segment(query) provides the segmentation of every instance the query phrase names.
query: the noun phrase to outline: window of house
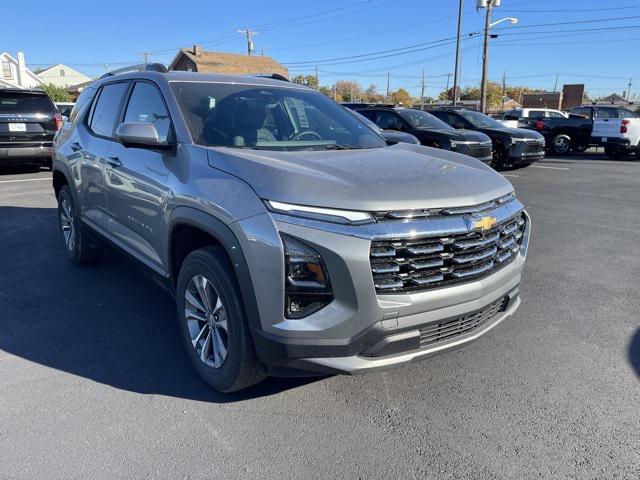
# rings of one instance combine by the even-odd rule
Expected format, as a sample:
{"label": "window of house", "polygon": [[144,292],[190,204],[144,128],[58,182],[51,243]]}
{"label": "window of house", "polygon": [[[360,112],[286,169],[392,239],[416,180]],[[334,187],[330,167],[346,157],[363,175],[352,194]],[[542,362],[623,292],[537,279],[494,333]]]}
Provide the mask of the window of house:
{"label": "window of house", "polygon": [[65,76],[65,70],[62,69],[58,72],[60,72],[60,76],[63,77]]}
{"label": "window of house", "polygon": [[2,74],[3,78],[7,79],[11,79],[12,77],[12,71],[10,62],[6,60],[2,60]]}

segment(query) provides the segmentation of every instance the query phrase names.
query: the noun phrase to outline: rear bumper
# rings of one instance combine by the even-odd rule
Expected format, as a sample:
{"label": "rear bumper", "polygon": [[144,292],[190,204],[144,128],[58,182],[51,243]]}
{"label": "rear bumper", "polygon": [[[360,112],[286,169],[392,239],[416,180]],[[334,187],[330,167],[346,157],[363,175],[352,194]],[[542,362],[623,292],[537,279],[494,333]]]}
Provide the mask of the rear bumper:
{"label": "rear bumper", "polygon": [[18,160],[39,159],[44,163],[52,158],[52,143],[36,146],[30,146],[26,147],[22,146],[0,146],[0,161],[2,164],[11,163],[11,160],[17,160],[15,163],[25,163]]}
{"label": "rear bumper", "polygon": [[622,151],[633,151],[637,149],[637,146],[631,144],[629,139],[625,138],[610,138],[605,142],[601,142],[601,145],[607,148],[611,148]]}

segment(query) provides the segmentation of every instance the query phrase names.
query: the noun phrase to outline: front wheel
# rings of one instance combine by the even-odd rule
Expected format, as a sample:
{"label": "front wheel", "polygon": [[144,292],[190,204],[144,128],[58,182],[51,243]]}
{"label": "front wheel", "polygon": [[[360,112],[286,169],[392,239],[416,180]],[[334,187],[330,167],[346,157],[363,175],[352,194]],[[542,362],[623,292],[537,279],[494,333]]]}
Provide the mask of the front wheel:
{"label": "front wheel", "polygon": [[507,155],[505,149],[500,145],[495,145],[493,152],[493,157],[490,166],[496,170],[501,170],[504,166],[506,159]]}
{"label": "front wheel", "polygon": [[570,150],[571,146],[571,139],[567,135],[561,134],[553,138],[552,144],[552,149],[555,154],[559,155],[563,155],[567,154]]}
{"label": "front wheel", "polygon": [[193,367],[203,380],[217,391],[225,393],[240,390],[262,381],[266,376],[264,367],[256,355],[241,298],[240,290],[231,265],[222,249],[215,247],[206,247],[195,251],[188,255],[180,269],[177,288],[177,300],[179,327],[183,343]]}

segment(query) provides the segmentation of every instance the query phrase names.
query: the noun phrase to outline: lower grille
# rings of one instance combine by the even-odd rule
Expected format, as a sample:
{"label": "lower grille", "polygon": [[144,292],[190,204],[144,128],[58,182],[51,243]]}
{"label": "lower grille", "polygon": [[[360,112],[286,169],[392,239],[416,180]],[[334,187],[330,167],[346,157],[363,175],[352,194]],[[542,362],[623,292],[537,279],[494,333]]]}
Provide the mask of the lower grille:
{"label": "lower grille", "polygon": [[506,310],[509,300],[507,296],[493,303],[474,313],[437,323],[429,325],[420,329],[420,347],[423,347],[446,340],[452,340],[456,337],[472,332],[490,321]]}
{"label": "lower grille", "polygon": [[527,142],[524,151],[524,153],[544,153],[544,148],[545,144],[542,142]]}
{"label": "lower grille", "polygon": [[469,144],[467,155],[476,158],[484,158],[492,156],[492,145],[490,144],[482,145],[484,144]]}
{"label": "lower grille", "polygon": [[393,294],[419,291],[471,281],[490,275],[515,259],[520,248],[524,234],[526,221],[523,211],[487,231],[477,230],[465,233],[446,236],[419,238],[407,240],[375,241],[371,243],[370,260],[372,275],[377,294]]}

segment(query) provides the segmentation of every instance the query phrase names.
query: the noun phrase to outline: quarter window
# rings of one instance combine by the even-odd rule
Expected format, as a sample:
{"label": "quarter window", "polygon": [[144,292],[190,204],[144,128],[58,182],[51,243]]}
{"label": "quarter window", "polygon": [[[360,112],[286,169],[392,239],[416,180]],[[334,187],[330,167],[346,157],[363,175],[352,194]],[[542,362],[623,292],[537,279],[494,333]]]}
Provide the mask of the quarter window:
{"label": "quarter window", "polygon": [[166,141],[169,136],[171,125],[170,118],[163,101],[157,89],[152,84],[141,82],[136,83],[130,98],[125,115],[124,122],[140,122],[153,124],[157,130],[158,138],[162,141]]}
{"label": "quarter window", "polygon": [[114,127],[121,102],[127,87],[127,83],[115,83],[104,86],[101,90],[94,106],[89,126],[95,134],[107,137],[112,137]]}

